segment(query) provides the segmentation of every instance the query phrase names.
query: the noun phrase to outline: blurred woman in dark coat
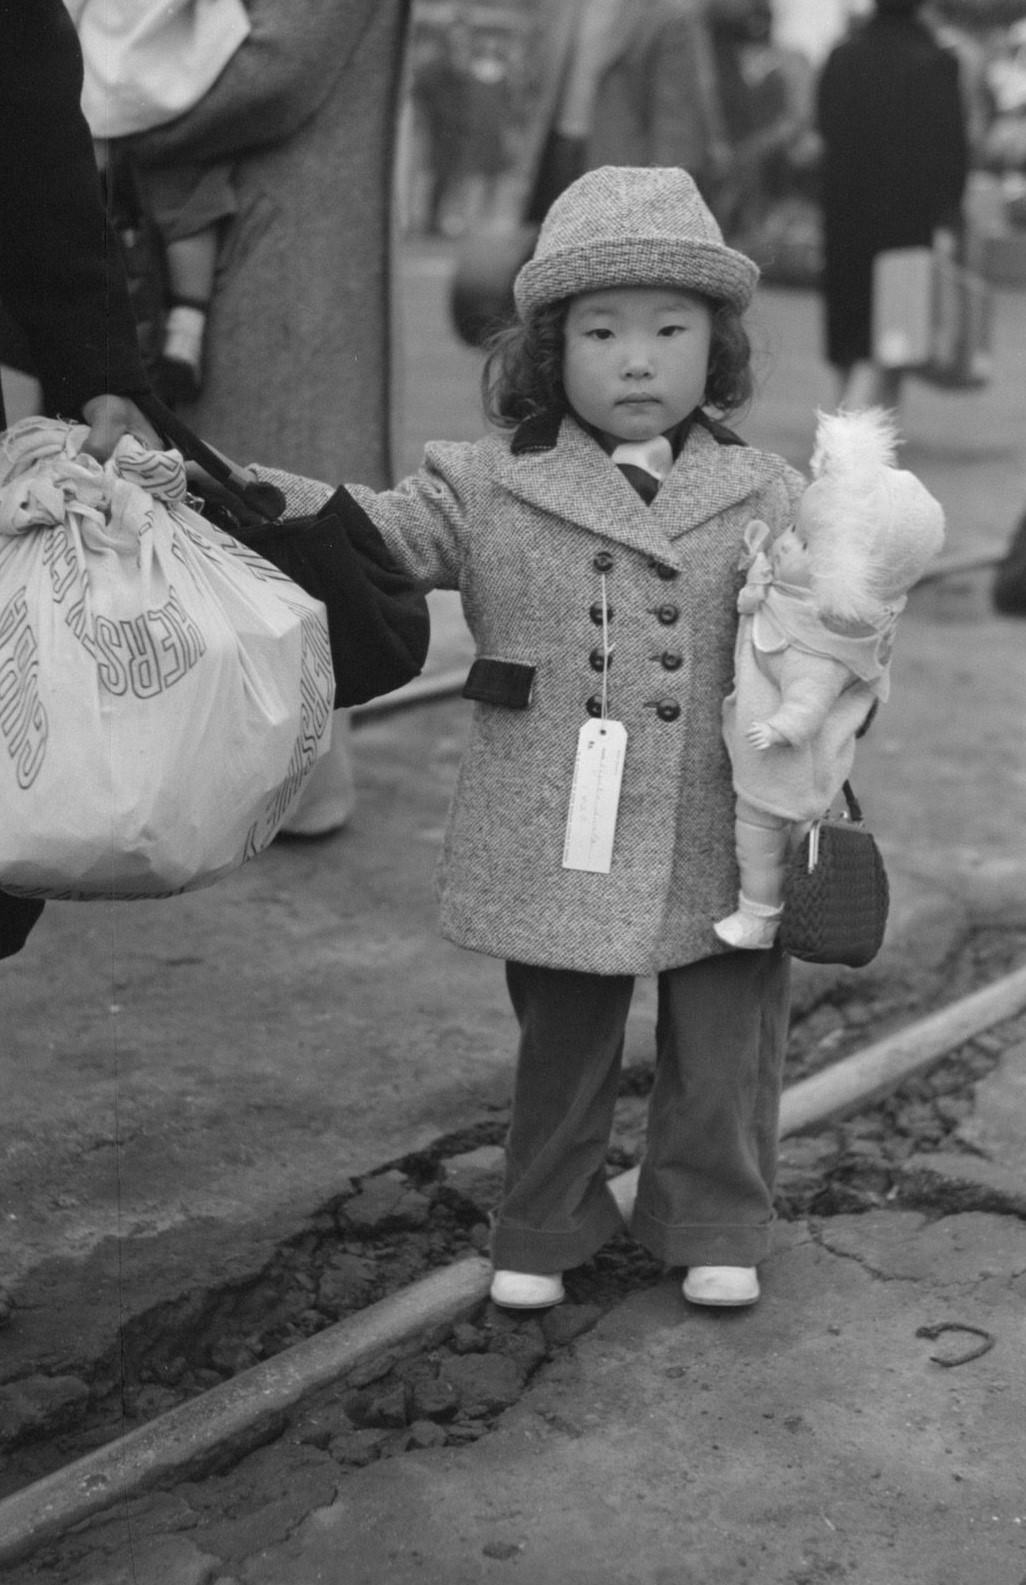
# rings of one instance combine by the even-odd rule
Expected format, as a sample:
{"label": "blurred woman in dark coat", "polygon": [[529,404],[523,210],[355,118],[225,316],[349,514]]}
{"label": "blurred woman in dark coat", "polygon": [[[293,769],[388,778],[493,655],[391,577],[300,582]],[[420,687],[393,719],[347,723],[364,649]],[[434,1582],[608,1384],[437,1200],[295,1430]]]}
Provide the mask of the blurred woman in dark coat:
{"label": "blurred woman in dark coat", "polygon": [[842,400],[853,406],[880,401],[893,406],[898,396],[897,377],[871,364],[872,271],[874,255],[887,249],[929,245],[937,228],[958,229],[968,162],[967,140],[957,58],[939,45],[917,14],[922,0],[876,0],[875,15],[829,55],[817,88],[817,118],[824,149],[821,196],[824,227],[823,289],[827,359],[839,372]]}

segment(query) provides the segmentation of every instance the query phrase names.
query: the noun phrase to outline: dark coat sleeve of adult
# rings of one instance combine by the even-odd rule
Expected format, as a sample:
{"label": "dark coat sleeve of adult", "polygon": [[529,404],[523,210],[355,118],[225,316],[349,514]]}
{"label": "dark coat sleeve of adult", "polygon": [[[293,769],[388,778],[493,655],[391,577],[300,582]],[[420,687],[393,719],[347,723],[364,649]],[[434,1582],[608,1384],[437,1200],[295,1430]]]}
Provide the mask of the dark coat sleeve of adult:
{"label": "dark coat sleeve of adult", "polygon": [[75,28],[61,0],[0,0],[0,300],[25,337],[43,387],[47,411],[74,418],[88,399],[107,392],[128,395],[147,387],[117,241],[108,227],[88,126],[81,111],[82,57]]}
{"label": "dark coat sleeve of adult", "polygon": [[431,626],[426,600],[420,589],[396,564],[374,524],[344,487],[339,488],[315,518],[252,528],[233,529],[236,535],[326,607],[338,707],[351,707],[395,690],[419,674],[426,660]]}
{"label": "dark coat sleeve of adult", "polygon": [[[75,417],[88,399],[106,393],[129,394],[147,387],[121,263],[107,225],[89,131],[81,112],[82,64],[77,34],[61,0],[0,0],[0,300],[25,336],[49,411]],[[19,952],[42,911],[43,903],[0,893],[0,959]]]}

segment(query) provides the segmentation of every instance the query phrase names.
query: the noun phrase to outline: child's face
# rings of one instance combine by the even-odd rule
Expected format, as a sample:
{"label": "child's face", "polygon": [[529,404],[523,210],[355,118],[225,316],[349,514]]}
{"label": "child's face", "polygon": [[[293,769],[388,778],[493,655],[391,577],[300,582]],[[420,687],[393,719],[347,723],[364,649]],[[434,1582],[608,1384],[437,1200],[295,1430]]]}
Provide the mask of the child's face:
{"label": "child's face", "polygon": [[605,289],[580,295],[571,301],[564,329],[563,381],[567,397],[577,415],[615,441],[646,441],[671,428],[701,404],[706,387],[713,312],[706,298],[677,288],[626,287]]}

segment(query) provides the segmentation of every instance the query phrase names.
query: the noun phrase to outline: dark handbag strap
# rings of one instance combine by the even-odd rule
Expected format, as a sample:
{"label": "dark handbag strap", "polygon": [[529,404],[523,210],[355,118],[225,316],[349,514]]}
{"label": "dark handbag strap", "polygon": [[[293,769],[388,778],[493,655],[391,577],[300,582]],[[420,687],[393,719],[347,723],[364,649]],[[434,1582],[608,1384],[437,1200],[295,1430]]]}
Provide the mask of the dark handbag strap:
{"label": "dark handbag strap", "polygon": [[846,801],[851,822],[862,824],[863,820],[863,812],[850,781],[843,782],[842,791]]}
{"label": "dark handbag strap", "polygon": [[148,392],[136,394],[133,399],[138,407],[158,431],[178,449],[184,457],[199,464],[221,485],[264,521],[273,522],[282,517],[286,504],[284,494],[274,484],[252,480],[239,473],[227,459],[204,442],[184,421],[153,394]]}

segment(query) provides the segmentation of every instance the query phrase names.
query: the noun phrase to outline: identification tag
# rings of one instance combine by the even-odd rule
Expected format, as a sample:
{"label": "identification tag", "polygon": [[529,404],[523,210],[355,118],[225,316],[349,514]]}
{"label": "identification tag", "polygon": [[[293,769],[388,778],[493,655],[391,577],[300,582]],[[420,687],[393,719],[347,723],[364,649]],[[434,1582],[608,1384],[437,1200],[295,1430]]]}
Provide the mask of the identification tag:
{"label": "identification tag", "polygon": [[627,738],[626,728],[621,722],[605,718],[593,718],[584,723],[580,729],[563,855],[563,868],[601,873],[610,872]]}

